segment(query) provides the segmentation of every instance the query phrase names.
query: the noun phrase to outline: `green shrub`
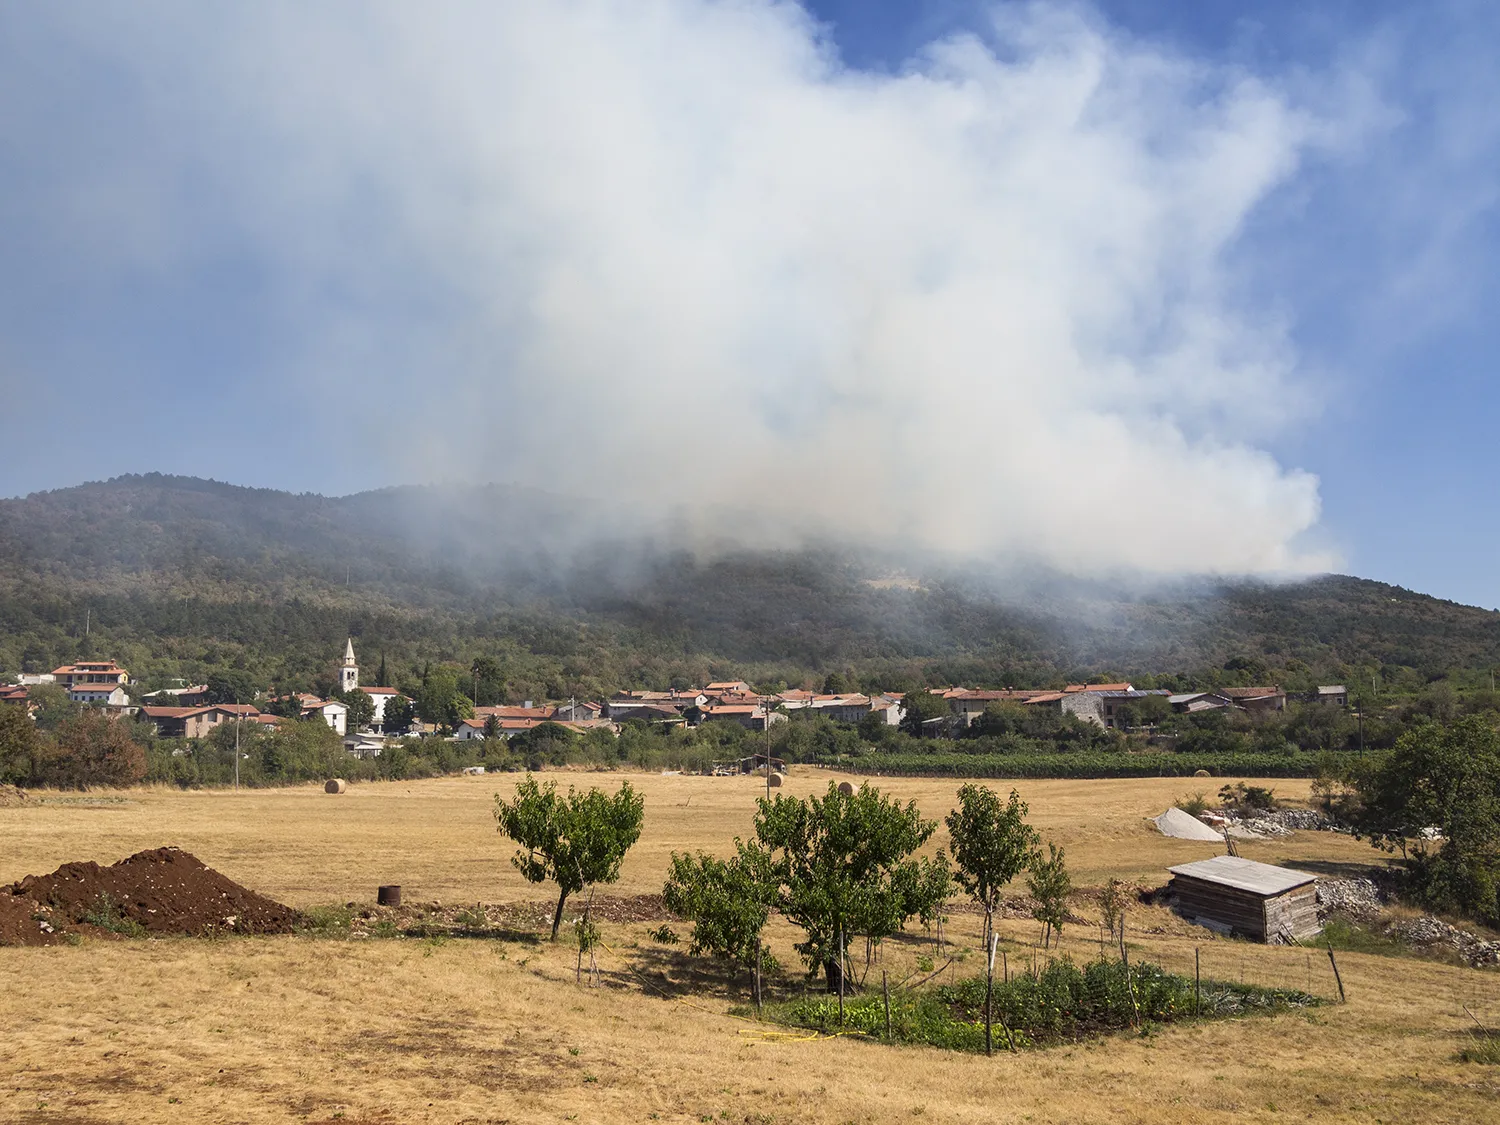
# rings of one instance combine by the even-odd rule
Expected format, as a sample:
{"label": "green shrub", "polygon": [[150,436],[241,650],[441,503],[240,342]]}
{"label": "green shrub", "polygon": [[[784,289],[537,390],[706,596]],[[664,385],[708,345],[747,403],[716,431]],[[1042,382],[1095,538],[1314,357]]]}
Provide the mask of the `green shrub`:
{"label": "green shrub", "polygon": [[1489,1065],[1500,1065],[1500,1034],[1486,1033],[1475,1037],[1473,1041],[1458,1052],[1459,1061]]}
{"label": "green shrub", "polygon": [[1177,808],[1196,817],[1200,815],[1211,807],[1203,791],[1198,791],[1192,797],[1180,798],[1175,802]]}
{"label": "green shrub", "polygon": [[[1021,974],[994,985],[992,1003],[995,1036],[1006,1045],[1005,1026],[1019,1049],[1119,1030],[1137,1023],[1166,1023],[1192,1017],[1218,1018],[1312,1006],[1322,1002],[1306,993],[1214,981],[1203,981],[1200,999],[1195,1003],[1194,982],[1148,963],[1126,967],[1119,961],[1098,960],[1080,968],[1067,958],[1057,958],[1034,975]],[[966,1051],[984,1050],[985,979],[979,976],[929,990],[896,992],[891,995],[892,1040]],[[884,1038],[885,1016],[883,997],[873,994],[845,998],[842,1026],[836,997],[817,996],[772,1007],[770,1017],[780,1022],[826,1031],[844,1030]]]}
{"label": "green shrub", "polygon": [[81,921],[123,936],[140,938],[147,936],[147,932],[141,924],[125,915],[119,904],[115,903],[107,893],[102,893],[96,897],[82,916]]}

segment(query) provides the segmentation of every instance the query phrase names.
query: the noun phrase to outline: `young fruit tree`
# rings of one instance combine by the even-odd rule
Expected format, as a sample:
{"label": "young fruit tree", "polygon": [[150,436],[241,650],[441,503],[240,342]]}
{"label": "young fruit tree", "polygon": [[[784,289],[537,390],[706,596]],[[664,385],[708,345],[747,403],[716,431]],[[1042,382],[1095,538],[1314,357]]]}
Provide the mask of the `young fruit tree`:
{"label": "young fruit tree", "polygon": [[694,923],[690,951],[694,956],[706,954],[722,957],[737,965],[754,968],[762,931],[768,919],[775,891],[767,872],[763,853],[736,840],[736,855],[727,861],[701,853],[694,855],[671,853],[671,868],[663,893],[666,909]]}
{"label": "young fruit tree", "polygon": [[541,788],[530,774],[518,787],[511,803],[495,797],[498,830],[521,846],[511,861],[530,883],[551,881],[560,889],[550,937],[556,941],[567,897],[593,884],[616,882],[625,853],[639,838],[643,822],[643,798],[625,781],[613,796],[593,788],[579,794],[571,785],[565,798],[558,795],[554,781]]}
{"label": "young fruit tree", "polygon": [[1063,849],[1049,842],[1047,858],[1035,857],[1028,875],[1028,887],[1036,904],[1033,910],[1033,917],[1044,925],[1043,942],[1046,949],[1055,933],[1059,939],[1067,917],[1066,900],[1071,890],[1071,878],[1065,866]]}
{"label": "young fruit tree", "polygon": [[966,784],[958,791],[959,805],[945,818],[957,867],[956,880],[984,910],[983,949],[986,960],[986,997],[985,1010],[986,1054],[992,1050],[991,1000],[993,989],[994,949],[994,916],[1002,888],[1033,863],[1038,847],[1038,834],[1024,821],[1029,808],[1012,789],[1007,803],[1002,804],[997,794],[987,786]]}
{"label": "young fruit tree", "polygon": [[803,929],[807,939],[794,946],[809,965],[809,976],[823,967],[830,992],[844,993],[843,969],[849,941],[856,935],[879,937],[892,932],[921,909],[920,890],[937,882],[912,855],[931,837],[937,823],[922,819],[914,800],[904,807],[869,786],[852,793],[843,793],[831,782],[825,797],[760,799],[755,820],[756,842],[745,850],[758,853],[781,914]]}
{"label": "young fruit tree", "polygon": [[1040,842],[1037,833],[1024,821],[1029,809],[1014,789],[1005,803],[987,786],[965,784],[958,792],[959,804],[946,818],[956,870],[955,880],[984,910],[983,946],[988,950],[994,927],[994,915],[1003,888],[1031,866]]}

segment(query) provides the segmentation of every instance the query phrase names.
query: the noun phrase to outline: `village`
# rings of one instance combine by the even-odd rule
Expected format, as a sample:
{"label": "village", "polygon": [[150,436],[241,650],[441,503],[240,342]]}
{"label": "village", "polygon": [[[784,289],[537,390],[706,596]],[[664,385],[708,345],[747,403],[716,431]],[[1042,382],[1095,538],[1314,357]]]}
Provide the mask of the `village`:
{"label": "village", "polygon": [[[411,699],[392,686],[363,686],[352,637],[335,667],[337,689],[327,698],[304,692],[248,700],[212,701],[208,684],[163,688],[134,698],[129,671],[110,660],[74,662],[45,673],[20,674],[14,684],[0,685],[0,702],[33,706],[32,690],[44,684],[63,690],[70,702],[150,723],[159,738],[200,740],[228,722],[273,728],[292,719],[321,720],[343,739],[346,751],[359,758],[377,757],[390,741],[414,736],[459,741],[512,738],[551,723],[578,734],[601,730],[618,734],[624,722],[635,721],[666,727],[728,722],[759,733],[800,713],[850,725],[872,722],[891,727],[900,726],[908,711],[905,693],[820,692],[795,688],[765,695],[743,680],[710,682],[701,688],[621,691],[603,700],[524,701],[518,705],[472,705],[451,725],[422,721]],[[1308,693],[1291,694],[1276,687],[1231,687],[1211,691],[1176,693],[1163,689],[1137,689],[1127,682],[1070,684],[1060,690],[948,687],[927,689],[947,706],[915,723],[912,732],[926,738],[951,738],[970,728],[998,703],[1066,715],[1108,730],[1134,730],[1146,725],[1154,713],[1198,715],[1209,712],[1267,713],[1284,711],[1289,701],[1347,708],[1349,695],[1344,685],[1323,685]]]}

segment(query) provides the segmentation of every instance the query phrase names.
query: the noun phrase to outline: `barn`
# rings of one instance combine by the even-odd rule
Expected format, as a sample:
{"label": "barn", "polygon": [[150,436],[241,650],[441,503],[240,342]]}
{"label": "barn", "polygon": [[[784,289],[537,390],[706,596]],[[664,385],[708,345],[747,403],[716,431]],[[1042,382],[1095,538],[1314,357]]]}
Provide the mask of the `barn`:
{"label": "barn", "polygon": [[1186,918],[1220,932],[1232,933],[1262,942],[1313,937],[1321,930],[1316,907],[1316,875],[1224,854],[1210,859],[1168,868],[1173,877],[1168,889],[1172,908]]}

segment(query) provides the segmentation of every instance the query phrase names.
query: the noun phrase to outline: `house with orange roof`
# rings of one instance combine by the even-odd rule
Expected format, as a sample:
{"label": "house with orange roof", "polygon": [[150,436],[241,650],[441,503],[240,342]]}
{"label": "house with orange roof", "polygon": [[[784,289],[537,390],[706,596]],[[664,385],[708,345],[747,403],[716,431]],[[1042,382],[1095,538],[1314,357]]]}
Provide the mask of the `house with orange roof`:
{"label": "house with orange roof", "polygon": [[106,684],[123,685],[130,683],[128,673],[113,661],[99,661],[95,662],[82,662],[61,666],[53,671],[52,676],[59,685],[71,691],[75,686],[94,686]]}
{"label": "house with orange roof", "polygon": [[219,704],[196,707],[185,707],[146,705],[139,708],[140,716],[155,725],[159,736],[169,738],[178,737],[194,739],[205,737],[224,722],[243,721],[260,721],[260,712],[253,705]]}

